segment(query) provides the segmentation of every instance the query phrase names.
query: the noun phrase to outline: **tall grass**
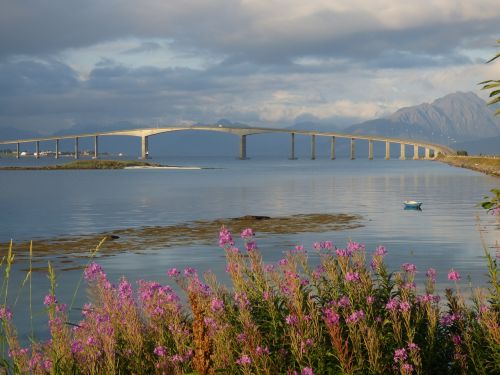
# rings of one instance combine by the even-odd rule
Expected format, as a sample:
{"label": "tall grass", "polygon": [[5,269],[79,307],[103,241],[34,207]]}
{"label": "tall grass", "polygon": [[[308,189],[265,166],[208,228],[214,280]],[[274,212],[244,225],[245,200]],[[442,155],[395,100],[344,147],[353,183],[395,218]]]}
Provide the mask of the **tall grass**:
{"label": "tall grass", "polygon": [[[276,264],[264,264],[251,228],[241,232],[242,248],[236,248],[230,231],[222,227],[218,241],[226,256],[230,288],[220,284],[212,273],[199,274],[192,268],[167,270],[167,274],[185,295],[185,301],[169,286],[152,281],[138,280],[136,291],[124,277],[114,286],[98,263],[90,262],[82,273],[92,298],[83,308],[80,322],[69,322],[66,305],[56,299],[55,274],[49,265],[51,288],[44,300],[49,320],[50,340],[43,342],[34,341],[27,347],[21,347],[6,302],[7,287],[2,286],[3,303],[0,307],[1,333],[9,355],[1,364],[7,372],[19,373],[146,374],[217,374],[491,374],[500,374],[500,340],[497,260],[485,250],[490,288],[476,290],[468,301],[460,291],[461,276],[454,270],[449,271],[450,288],[445,292],[446,304],[435,292],[436,270],[428,268],[425,283],[420,289],[415,284],[416,266],[407,262],[391,273],[383,262],[388,250],[381,246],[369,253],[362,244],[351,242],[341,249],[330,242],[315,243],[312,250],[320,256],[320,266],[311,267],[308,252],[301,246],[294,247]],[[8,283],[13,256],[11,250],[1,264],[4,269],[4,286]]]}

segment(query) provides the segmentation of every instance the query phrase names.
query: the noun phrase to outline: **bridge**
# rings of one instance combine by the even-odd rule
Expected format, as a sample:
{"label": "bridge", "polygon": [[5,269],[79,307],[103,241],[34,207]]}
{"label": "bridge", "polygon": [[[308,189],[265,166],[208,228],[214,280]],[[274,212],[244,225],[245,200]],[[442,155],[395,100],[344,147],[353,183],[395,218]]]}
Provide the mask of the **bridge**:
{"label": "bridge", "polygon": [[16,157],[20,158],[20,144],[35,143],[35,157],[40,158],[40,142],[54,141],[55,147],[55,158],[60,158],[59,141],[63,139],[74,139],[74,158],[78,159],[80,154],[79,149],[79,138],[94,138],[94,159],[99,157],[98,137],[111,136],[131,136],[141,138],[141,159],[149,159],[149,137],[163,133],[183,131],[204,131],[228,133],[239,137],[239,159],[247,159],[247,150],[246,141],[248,136],[269,133],[283,133],[291,135],[290,152],[290,159],[295,159],[295,135],[310,136],[311,144],[311,159],[316,159],[316,137],[329,137],[331,141],[330,146],[330,159],[336,159],[336,138],[345,138],[350,140],[350,159],[355,159],[355,140],[368,140],[368,156],[370,160],[374,158],[373,142],[385,142],[385,159],[390,159],[390,143],[400,144],[400,159],[406,159],[406,146],[413,146],[413,160],[419,159],[419,148],[424,148],[424,159],[430,159],[440,154],[455,154],[454,150],[446,146],[417,140],[393,138],[371,135],[348,134],[333,132],[325,132],[310,130],[299,130],[253,127],[228,127],[217,124],[208,126],[176,126],[149,128],[121,130],[81,134],[0,141],[0,145],[16,145]]}

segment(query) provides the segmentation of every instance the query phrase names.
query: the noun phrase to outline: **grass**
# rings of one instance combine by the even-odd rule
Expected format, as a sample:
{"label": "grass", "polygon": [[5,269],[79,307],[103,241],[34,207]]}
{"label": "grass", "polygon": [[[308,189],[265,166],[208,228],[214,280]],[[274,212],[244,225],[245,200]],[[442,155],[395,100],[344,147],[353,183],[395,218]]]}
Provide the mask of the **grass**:
{"label": "grass", "polygon": [[474,156],[441,155],[436,159],[453,166],[465,168],[477,171],[494,176],[500,177],[500,157]]}
{"label": "grass", "polygon": [[[488,289],[475,289],[469,302],[461,294],[461,276],[451,268],[447,274],[451,284],[443,297],[435,293],[436,271],[429,267],[425,284],[418,289],[414,282],[417,268],[407,262],[391,273],[383,263],[387,250],[380,246],[369,253],[362,244],[351,242],[341,249],[328,241],[313,244],[312,249],[321,259],[320,266],[313,268],[309,263],[307,250],[300,246],[290,250],[275,264],[264,264],[251,228],[241,230],[241,249],[236,248],[231,234],[224,226],[219,232],[219,245],[227,260],[227,272],[231,280],[230,288],[221,285],[210,271],[201,275],[193,268],[167,270],[167,274],[186,296],[182,299],[170,286],[151,281],[139,280],[136,290],[125,278],[114,286],[99,265],[90,261],[83,274],[89,290],[89,303],[83,306],[81,321],[69,322],[66,305],[57,300],[53,268],[49,267],[50,289],[44,299],[49,322],[50,340],[44,342],[34,341],[22,348],[5,299],[0,304],[1,344],[9,349],[10,357],[0,362],[8,373],[138,374],[380,374],[500,374],[500,302],[496,260],[485,250],[489,281]],[[0,264],[5,268],[2,292],[6,297],[10,269],[13,259],[12,248]]]}

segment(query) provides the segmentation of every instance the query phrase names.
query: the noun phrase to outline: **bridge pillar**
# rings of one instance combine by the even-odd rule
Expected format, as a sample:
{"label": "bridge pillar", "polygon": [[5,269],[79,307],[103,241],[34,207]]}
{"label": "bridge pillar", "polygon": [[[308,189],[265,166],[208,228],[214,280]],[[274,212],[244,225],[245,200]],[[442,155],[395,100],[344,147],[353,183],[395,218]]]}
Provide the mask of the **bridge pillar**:
{"label": "bridge pillar", "polygon": [[330,148],[331,156],[331,160],[335,160],[336,156],[335,153],[336,137],[334,136],[332,136],[331,141],[331,150]]}
{"label": "bridge pillar", "polygon": [[145,159],[149,159],[149,151],[148,136],[142,136],[141,139],[141,158],[145,160]]}
{"label": "bridge pillar", "polygon": [[79,138],[77,137],[75,137],[75,146],[74,159],[78,159],[79,157]]}
{"label": "bridge pillar", "polygon": [[243,160],[247,159],[246,154],[246,135],[241,135],[240,138],[240,148],[239,157],[242,161]]}
{"label": "bridge pillar", "polygon": [[368,158],[369,160],[373,160],[373,140],[369,140],[368,143]]}
{"label": "bridge pillar", "polygon": [[94,159],[98,159],[99,150],[98,149],[98,136],[94,136]]}
{"label": "bridge pillar", "polygon": [[388,141],[386,141],[385,155],[385,159],[388,160],[390,159],[390,142]]}
{"label": "bridge pillar", "polygon": [[350,147],[350,159],[353,160],[355,159],[355,138],[351,138]]}
{"label": "bridge pillar", "polygon": [[16,158],[19,159],[20,157],[20,144],[18,143],[16,143]]}
{"label": "bridge pillar", "polygon": [[56,139],[55,142],[55,158],[58,159],[59,157],[59,139]]}
{"label": "bridge pillar", "polygon": [[418,160],[419,158],[419,146],[415,144],[414,143],[414,147],[413,160]]}
{"label": "bridge pillar", "polygon": [[401,149],[400,154],[400,160],[404,160],[406,159],[405,148],[406,145],[403,143],[400,144]]}
{"label": "bridge pillar", "polygon": [[36,148],[35,154],[36,154],[35,156],[37,160],[40,156],[39,141],[36,141],[35,144],[35,150]]}
{"label": "bridge pillar", "polygon": [[292,132],[291,135],[291,148],[290,155],[289,159],[292,160],[296,160],[297,158],[295,156],[295,133]]}
{"label": "bridge pillar", "polygon": [[425,159],[430,159],[430,150],[427,146],[425,149]]}
{"label": "bridge pillar", "polygon": [[317,137],[313,134],[312,136],[311,134],[311,160],[315,160],[316,158],[316,147],[315,137]]}

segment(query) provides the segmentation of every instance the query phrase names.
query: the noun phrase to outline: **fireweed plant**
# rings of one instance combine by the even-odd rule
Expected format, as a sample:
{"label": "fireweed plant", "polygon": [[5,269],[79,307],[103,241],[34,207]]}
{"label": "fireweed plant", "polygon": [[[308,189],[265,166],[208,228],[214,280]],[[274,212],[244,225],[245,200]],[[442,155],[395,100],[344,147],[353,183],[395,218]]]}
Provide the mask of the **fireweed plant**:
{"label": "fireweed plant", "polygon": [[[0,364],[7,373],[64,374],[217,374],[482,374],[500,374],[499,289],[497,275],[497,259],[485,251],[489,275],[489,288],[475,290],[467,302],[460,292],[461,275],[452,268],[447,275],[452,285],[445,293],[446,305],[435,292],[436,270],[428,268],[425,284],[417,290],[415,283],[416,266],[405,262],[398,271],[389,272],[383,262],[388,250],[381,246],[369,253],[362,244],[351,242],[341,249],[328,241],[314,244],[312,249],[320,258],[320,266],[311,268],[306,250],[298,245],[275,264],[264,264],[251,228],[241,232],[243,249],[236,248],[230,231],[223,227],[220,232],[219,243],[227,258],[226,270],[232,282],[230,290],[219,283],[213,274],[205,273],[201,279],[195,269],[170,269],[167,273],[186,295],[182,300],[171,287],[156,282],[139,280],[136,289],[123,277],[116,286],[109,281],[103,269],[95,262],[88,263],[83,275],[93,298],[83,307],[81,321],[69,322],[66,306],[58,301],[53,286],[44,299],[49,322],[50,340],[43,342],[34,341],[27,347],[21,347],[7,303],[6,286],[13,258],[11,252],[1,262],[5,277],[2,290],[5,297],[0,303],[1,343],[7,355]],[[56,278],[49,267],[51,281]]]}

